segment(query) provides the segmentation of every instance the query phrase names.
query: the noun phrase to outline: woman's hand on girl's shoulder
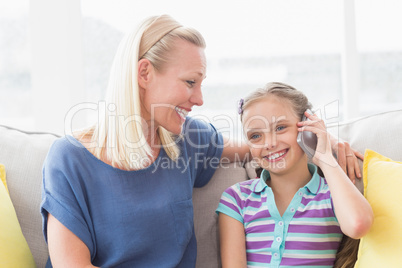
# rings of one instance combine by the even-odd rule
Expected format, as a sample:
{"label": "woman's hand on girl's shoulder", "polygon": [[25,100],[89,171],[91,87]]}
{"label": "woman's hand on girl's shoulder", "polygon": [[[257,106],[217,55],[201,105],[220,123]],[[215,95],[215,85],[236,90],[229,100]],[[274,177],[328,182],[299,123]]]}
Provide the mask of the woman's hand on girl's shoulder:
{"label": "woman's hand on girl's shoulder", "polygon": [[353,149],[348,142],[338,140],[336,137],[331,136],[331,145],[334,153],[340,166],[343,170],[354,184],[356,180],[356,178],[361,180],[362,176],[359,164],[359,158],[362,162],[364,159],[364,155],[361,153]]}

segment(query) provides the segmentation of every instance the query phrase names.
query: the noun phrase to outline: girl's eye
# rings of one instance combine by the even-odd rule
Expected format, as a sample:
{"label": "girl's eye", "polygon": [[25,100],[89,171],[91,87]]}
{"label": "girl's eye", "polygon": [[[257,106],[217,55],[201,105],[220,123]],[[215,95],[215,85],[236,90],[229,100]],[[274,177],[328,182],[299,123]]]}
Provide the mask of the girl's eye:
{"label": "girl's eye", "polygon": [[261,137],[261,135],[257,134],[252,134],[249,138],[249,140],[255,140]]}
{"label": "girl's eye", "polygon": [[281,131],[285,129],[287,127],[283,126],[278,126],[276,129],[276,131]]}
{"label": "girl's eye", "polygon": [[187,80],[186,83],[191,87],[193,87],[196,82],[191,80]]}

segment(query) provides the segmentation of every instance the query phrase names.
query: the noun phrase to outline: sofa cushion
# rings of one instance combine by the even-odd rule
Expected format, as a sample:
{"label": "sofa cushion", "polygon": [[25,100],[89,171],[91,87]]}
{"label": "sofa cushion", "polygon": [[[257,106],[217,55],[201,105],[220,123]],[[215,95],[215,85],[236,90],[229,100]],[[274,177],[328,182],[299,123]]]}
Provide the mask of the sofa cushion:
{"label": "sofa cushion", "polygon": [[400,136],[402,132],[402,110],[395,110],[350,120],[348,121],[332,123],[328,125],[328,131],[341,139],[349,142],[353,148],[362,153],[368,148],[393,159],[398,159],[401,155],[402,140]]}
{"label": "sofa cushion", "polygon": [[56,135],[45,133],[36,133],[26,132],[2,126],[0,126],[0,162],[6,166],[7,170],[7,182],[11,200],[13,204],[24,236],[31,250],[33,256],[38,267],[44,267],[48,257],[48,251],[43,237],[41,223],[41,216],[39,210],[41,199],[42,165],[50,146],[57,137]]}
{"label": "sofa cushion", "polygon": [[6,180],[6,174],[4,165],[0,164],[0,179],[4,186],[7,193],[9,194],[9,193]]}
{"label": "sofa cushion", "polygon": [[[341,122],[337,122],[328,124],[328,131],[342,140],[348,141],[352,148],[362,153],[368,148],[393,159],[401,159],[402,138],[400,137],[402,132],[402,110],[396,110],[376,114]],[[363,193],[363,184],[362,180],[356,180],[356,185]],[[360,167],[362,171],[363,162],[359,160]]]}
{"label": "sofa cushion", "polygon": [[5,169],[3,165],[0,164],[0,176],[1,180],[0,185],[0,219],[1,217],[0,225],[0,267],[36,267],[34,260],[27,243],[23,235],[12,203],[7,190],[6,183]]}
{"label": "sofa cushion", "polygon": [[368,234],[361,239],[358,255],[358,260],[355,267],[398,267],[401,263],[402,259],[400,254],[402,251],[402,229],[400,226],[402,222],[402,194],[402,162],[396,162],[371,150],[366,150],[363,168],[364,194],[372,207],[374,214],[374,222]]}

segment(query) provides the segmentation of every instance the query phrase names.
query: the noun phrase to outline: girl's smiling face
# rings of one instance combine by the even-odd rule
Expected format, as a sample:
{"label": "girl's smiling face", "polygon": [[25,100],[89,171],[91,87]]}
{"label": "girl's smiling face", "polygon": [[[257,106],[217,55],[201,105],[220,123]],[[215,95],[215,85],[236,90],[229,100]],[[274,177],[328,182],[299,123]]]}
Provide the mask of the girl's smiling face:
{"label": "girl's smiling face", "polygon": [[244,112],[242,118],[243,127],[253,159],[263,168],[267,170],[272,174],[282,174],[292,170],[300,165],[307,165],[307,158],[305,154],[297,143],[297,136],[298,132],[296,123],[300,120],[293,110],[289,101],[272,95],[269,95],[261,99],[257,100],[250,104]]}

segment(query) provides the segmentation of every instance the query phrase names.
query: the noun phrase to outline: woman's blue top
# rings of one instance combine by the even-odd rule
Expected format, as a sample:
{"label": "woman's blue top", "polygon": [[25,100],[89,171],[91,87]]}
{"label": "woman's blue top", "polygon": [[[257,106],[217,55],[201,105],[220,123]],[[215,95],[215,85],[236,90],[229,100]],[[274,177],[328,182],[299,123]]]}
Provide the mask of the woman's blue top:
{"label": "woman's blue top", "polygon": [[[84,242],[89,249],[93,266],[105,267],[194,267],[196,259],[196,239],[194,233],[192,194],[194,187],[201,187],[208,183],[219,163],[223,148],[223,139],[213,126],[199,120],[188,118],[183,126],[183,134],[177,143],[182,153],[176,162],[171,160],[163,149],[153,164],[144,169],[136,171],[126,171],[115,168],[101,161],[94,156],[73,137],[67,136],[54,142],[46,158],[43,169],[42,201],[41,206],[44,236],[47,242],[47,218],[50,213]],[[49,260],[47,267],[52,267]]]}

